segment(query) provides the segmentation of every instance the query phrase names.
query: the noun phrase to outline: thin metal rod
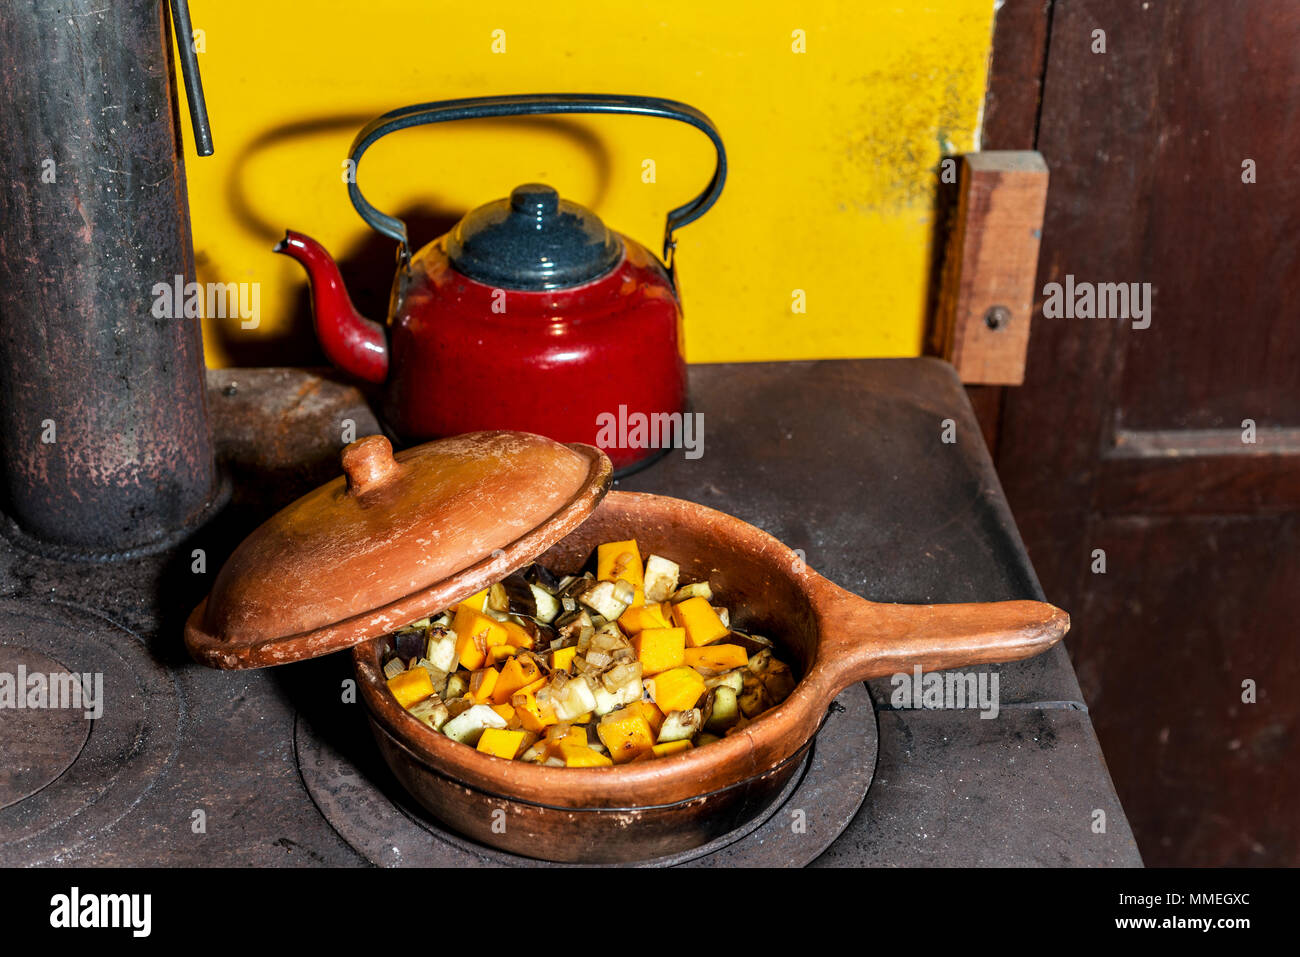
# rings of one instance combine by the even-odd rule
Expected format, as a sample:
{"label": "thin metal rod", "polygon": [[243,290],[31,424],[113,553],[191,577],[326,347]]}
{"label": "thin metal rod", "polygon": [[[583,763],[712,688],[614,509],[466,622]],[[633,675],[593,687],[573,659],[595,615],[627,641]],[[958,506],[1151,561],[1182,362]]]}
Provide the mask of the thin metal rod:
{"label": "thin metal rod", "polygon": [[193,127],[197,153],[201,156],[213,155],[214,148],[193,39],[193,33],[187,0],[169,0],[188,105]]}

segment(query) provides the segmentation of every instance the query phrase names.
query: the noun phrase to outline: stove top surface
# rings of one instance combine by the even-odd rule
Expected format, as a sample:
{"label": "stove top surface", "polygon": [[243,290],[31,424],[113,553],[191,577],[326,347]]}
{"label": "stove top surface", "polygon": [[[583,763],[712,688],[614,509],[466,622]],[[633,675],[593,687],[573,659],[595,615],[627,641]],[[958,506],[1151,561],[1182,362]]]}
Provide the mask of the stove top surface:
{"label": "stove top surface", "polygon": [[[190,662],[181,643],[182,624],[233,547],[271,511],[336,473],[344,420],[355,421],[358,436],[378,428],[357,390],[300,370],[219,370],[208,374],[214,429],[234,495],[219,518],[170,552],[111,563],[61,562],[0,539],[0,674],[39,673],[66,690],[68,674],[90,674],[93,719],[71,708],[0,709],[0,864],[213,865],[519,864],[518,860],[447,834],[406,803],[367,747],[360,703],[350,731],[327,733],[314,676],[349,666],[345,656],[263,671],[217,672]],[[703,456],[688,459],[677,449],[617,487],[679,496],[730,512],[803,551],[810,565],[851,590],[877,600],[923,602],[1042,598],[960,383],[943,363],[917,359],[692,367],[692,397],[705,426]],[[889,679],[846,691],[797,782],[749,833],[725,837],[711,855],[668,863],[907,864],[1141,864],[1064,651],[1059,647],[1034,660],[972,671],[999,675],[1000,714],[988,721],[974,711],[894,710]],[[807,808],[806,836],[792,844],[791,814]],[[957,423],[957,444],[940,442],[945,418]],[[1091,833],[1094,809],[1106,810],[1107,831]]]}

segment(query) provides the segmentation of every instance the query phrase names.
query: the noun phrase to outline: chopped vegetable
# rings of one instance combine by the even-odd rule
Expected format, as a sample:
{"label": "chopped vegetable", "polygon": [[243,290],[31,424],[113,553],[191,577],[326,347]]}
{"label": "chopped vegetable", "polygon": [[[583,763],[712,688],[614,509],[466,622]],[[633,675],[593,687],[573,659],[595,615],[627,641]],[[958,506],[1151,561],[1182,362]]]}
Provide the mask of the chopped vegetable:
{"label": "chopped vegetable", "polygon": [[387,683],[390,691],[405,709],[435,693],[429,675],[422,667],[405,671],[390,678]]}
{"label": "chopped vegetable", "polygon": [[646,600],[657,603],[668,599],[677,590],[680,568],[677,564],[657,555],[651,555],[646,559],[644,579],[644,595]]}
{"label": "chopped vegetable", "polygon": [[455,717],[451,718],[441,729],[444,734],[464,744],[477,745],[479,738],[487,728],[505,729],[507,721],[486,705],[473,705]]}
{"label": "chopped vegetable", "polygon": [[689,645],[693,647],[701,647],[728,635],[729,629],[721,621],[706,599],[701,596],[695,596],[673,605],[672,612],[674,622],[677,626],[685,629]]}
{"label": "chopped vegetable", "polygon": [[680,583],[680,565],[654,553],[643,563],[637,541],[633,539],[598,546],[594,571],[559,578],[540,565],[530,565],[441,614],[407,625],[395,632],[383,668],[391,693],[418,721],[488,755],[551,767],[603,767],[667,757],[732,735],[792,693],[796,678],[788,665],[775,657],[770,639],[731,630],[731,611],[715,605],[709,582]]}
{"label": "chopped vegetable", "polygon": [[513,759],[520,750],[524,740],[525,732],[500,729],[496,728],[486,728],[479,738],[477,745],[478,751],[508,760]]}
{"label": "chopped vegetable", "polygon": [[493,692],[500,677],[500,672],[492,668],[486,668],[472,673],[469,688],[469,696],[477,703],[488,703],[492,701]]}
{"label": "chopped vegetable", "polygon": [[676,710],[685,710],[693,707],[706,690],[702,676],[690,667],[679,667],[657,675],[647,683],[652,699],[658,708],[666,714]]}
{"label": "chopped vegetable", "polygon": [[482,667],[487,659],[487,647],[508,644],[508,633],[501,623],[463,602],[457,609],[452,629],[457,635],[456,652],[461,665],[471,671]]}
{"label": "chopped vegetable", "polygon": [[624,763],[631,760],[654,745],[655,737],[646,718],[637,710],[623,708],[605,716],[597,727],[597,733],[601,741],[609,751],[610,756],[615,763]]}
{"label": "chopped vegetable", "polygon": [[714,674],[718,674],[746,666],[749,660],[745,649],[737,645],[719,643],[702,647],[687,648],[684,652],[684,663],[691,667]]}
{"label": "chopped vegetable", "polygon": [[540,669],[533,659],[521,657],[510,657],[501,670],[500,675],[491,691],[492,703],[503,704],[509,702],[513,695],[521,689],[537,680],[540,674]]}
{"label": "chopped vegetable", "polygon": [[597,580],[613,582],[621,579],[634,586],[644,587],[643,567],[638,546],[635,540],[606,543],[597,547]]}
{"label": "chopped vegetable", "polygon": [[671,597],[671,602],[675,604],[694,597],[700,597],[710,602],[713,596],[712,589],[708,582],[700,582],[681,586]]}
{"label": "chopped vegetable", "polygon": [[610,758],[587,746],[565,743],[560,746],[560,759],[565,767],[595,767],[610,766],[614,763]]}
{"label": "chopped vegetable", "polygon": [[648,676],[682,666],[685,661],[686,631],[681,628],[650,628],[642,631],[632,639],[632,644],[642,665],[643,673]]}
{"label": "chopped vegetable", "polygon": [[705,726],[701,710],[697,708],[686,710],[671,711],[667,714],[657,737],[658,743],[664,743],[691,739]]}
{"label": "chopped vegetable", "polygon": [[470,608],[482,612],[485,607],[490,589],[486,589],[461,602],[461,604]]}
{"label": "chopped vegetable", "polygon": [[740,715],[737,693],[734,689],[728,686],[721,686],[714,689],[711,714],[705,726],[710,732],[723,733],[735,723]]}
{"label": "chopped vegetable", "polygon": [[438,696],[434,694],[413,705],[408,708],[409,712],[419,720],[436,730],[440,730],[450,717],[450,711]]}

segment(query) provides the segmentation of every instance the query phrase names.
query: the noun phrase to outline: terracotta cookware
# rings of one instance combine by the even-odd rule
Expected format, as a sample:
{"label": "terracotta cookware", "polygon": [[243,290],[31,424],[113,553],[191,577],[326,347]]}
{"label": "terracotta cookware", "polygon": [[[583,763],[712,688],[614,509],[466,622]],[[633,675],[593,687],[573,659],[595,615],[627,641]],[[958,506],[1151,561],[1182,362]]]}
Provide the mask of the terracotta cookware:
{"label": "terracotta cookware", "polygon": [[[197,661],[223,668],[256,667],[312,657],[352,645],[358,681],[379,748],[399,781],[439,820],[485,844],[548,861],[601,862],[642,860],[689,849],[731,830],[761,811],[795,772],[835,695],[854,682],[914,669],[933,670],[1028,658],[1054,645],[1068,630],[1069,617],[1055,606],[1031,601],[937,605],[881,604],[856,596],[819,575],[776,539],[729,515],[687,501],[641,493],[609,492],[611,464],[598,450],[521,433],[492,432],[440,440],[393,455],[386,439],[373,435],[343,450],[344,475],[280,511],[238,547],[186,625],[186,643]],[[671,757],[608,768],[552,768],[495,758],[453,741],[410,716],[389,693],[381,670],[390,631],[471,595],[534,559],[564,574],[581,569],[600,542],[629,539],[682,565],[682,581],[708,580],[739,628],[773,638],[800,678],[790,697],[733,736]]]}

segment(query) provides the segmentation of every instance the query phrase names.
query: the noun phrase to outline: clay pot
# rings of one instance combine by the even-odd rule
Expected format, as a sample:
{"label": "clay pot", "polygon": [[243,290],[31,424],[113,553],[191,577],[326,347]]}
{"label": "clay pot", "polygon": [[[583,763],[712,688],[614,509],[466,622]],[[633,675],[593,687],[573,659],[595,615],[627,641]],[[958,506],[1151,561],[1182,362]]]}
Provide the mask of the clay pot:
{"label": "clay pot", "polygon": [[[932,670],[1023,659],[1049,648],[1068,630],[1069,616],[1051,605],[1032,601],[918,606],[874,603],[848,592],[808,568],[795,553],[767,534],[729,515],[685,501],[641,493],[609,492],[611,460],[590,445],[565,446],[531,434],[490,431],[429,443],[394,455],[387,439],[372,435],[344,449],[344,475],[284,508],[250,535],[223,565],[210,594],[191,614],[184,636],[195,659],[220,668],[263,667],[352,647],[358,681],[379,748],[398,779],[434,816],[475,840],[519,854],[564,862],[626,862],[658,857],[697,847],[741,825],[767,807],[795,771],[835,696],[849,684],[920,667]],[[381,668],[392,630],[461,601],[534,559],[560,573],[577,572],[602,542],[633,538],[644,554],[656,553],[679,563],[683,582],[708,580],[740,630],[769,637],[800,678],[791,696],[742,730],[719,741],[665,758],[608,768],[555,768],[499,759],[458,743],[414,719],[389,693]]]}
{"label": "clay pot", "polygon": [[873,603],[848,592],[806,567],[795,553],[764,532],[726,514],[682,500],[648,494],[610,492],[587,520],[537,560],[557,572],[577,572],[601,542],[636,538],[643,554],[659,554],[681,564],[683,581],[707,580],[735,617],[735,627],[771,638],[801,679],[790,697],[741,731],[718,742],[669,757],[608,768],[552,768],[495,758],[457,743],[411,717],[388,692],[381,669],[388,638],[354,648],[357,676],[379,747],[400,782],[439,820],[480,842],[518,854],[564,862],[623,862],[652,858],[697,847],[744,823],[765,808],[793,774],[835,695],[852,683],[921,667],[930,670],[1021,659],[1048,649],[1068,630],[1068,615],[1051,605],[1032,601],[918,606]]}

